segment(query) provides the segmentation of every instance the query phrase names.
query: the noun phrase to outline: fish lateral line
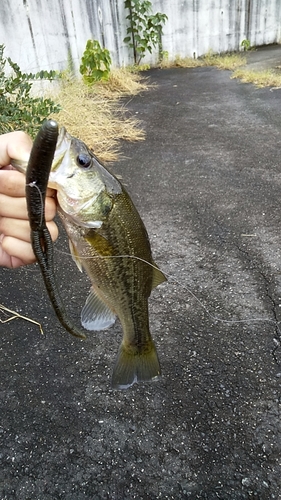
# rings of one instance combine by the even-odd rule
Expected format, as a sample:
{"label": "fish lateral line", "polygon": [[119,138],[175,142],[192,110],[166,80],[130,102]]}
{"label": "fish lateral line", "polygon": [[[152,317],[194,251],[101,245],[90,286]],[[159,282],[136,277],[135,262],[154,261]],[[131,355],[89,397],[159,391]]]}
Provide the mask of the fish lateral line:
{"label": "fish lateral line", "polygon": [[[276,325],[281,338],[281,332],[278,325],[279,325],[280,321],[279,322],[269,318],[252,318],[237,320],[227,320],[216,316],[212,314],[200,299],[185,285],[180,282],[173,276],[169,274],[164,271],[163,273],[167,280],[167,281],[171,280],[185,291],[189,293],[197,302],[200,306],[207,314],[213,321],[231,325],[232,324],[246,323],[255,322],[267,322]],[[159,271],[158,267],[142,258],[134,255],[124,255],[102,256],[83,257],[79,256],[79,260],[88,259],[103,259],[126,258],[135,259],[140,261],[150,266],[155,270]],[[56,252],[66,255],[72,256],[69,252],[63,251],[56,248]]]}
{"label": "fish lateral line", "polygon": [[[98,196],[105,190],[109,198],[115,194],[120,196],[116,196],[117,217],[123,222],[123,214],[126,222],[130,216],[128,230],[132,246],[120,245],[120,241],[117,237],[116,253],[120,255],[107,255],[97,247],[87,238],[87,234],[77,234],[82,241],[81,252],[85,251],[84,241],[88,247],[90,243],[96,250],[96,255],[77,256],[79,260],[104,259],[135,259],[149,266],[154,270],[142,266],[143,274],[148,276],[147,280],[151,278],[151,289],[167,279],[152,259],[148,236],[138,213],[129,196],[114,176],[103,167],[82,141],[72,137],[63,129],[54,143],[54,136],[58,131],[57,123],[49,119],[41,128],[34,142],[27,168],[27,182],[26,191],[34,253],[37,258],[49,296],[58,318],[67,331],[79,337],[85,337],[68,319],[62,300],[56,286],[53,264],[53,243],[46,225],[45,214],[45,199],[55,148],[65,147],[67,152],[63,156],[66,160],[67,165],[54,165],[54,169],[57,173],[55,185],[58,192],[62,197],[58,205],[63,206],[62,200],[66,200],[66,208],[71,204],[73,183],[70,179],[74,178],[75,187],[86,197],[87,187],[91,190],[96,186],[97,211],[83,212],[83,204],[76,206],[79,217],[69,209],[70,220],[62,220],[65,228],[88,227],[88,220],[95,221],[94,215],[102,213],[105,218],[111,205],[106,197]],[[136,357],[123,349],[121,345],[113,375],[112,385],[116,388],[124,389],[139,381],[151,380],[160,374],[160,366],[155,355],[149,362],[147,354],[142,348]],[[275,323],[275,330],[279,332],[279,324],[271,319],[256,318],[237,320],[224,320],[213,315],[199,298],[186,286],[178,282],[176,278],[167,274],[168,279],[190,294],[213,321],[229,324],[244,323],[258,321]],[[86,272],[94,284],[95,268],[104,267],[107,272],[111,267],[115,269],[114,284],[118,286],[121,274],[125,275],[124,286],[131,277],[131,273],[125,274],[132,269],[128,260],[120,264],[123,273],[117,273],[119,263],[105,265],[101,262],[85,265]],[[100,321],[99,326],[103,326],[113,320],[111,315],[106,315],[104,309],[95,311],[94,320],[85,308],[84,323],[89,326],[91,322]],[[140,337],[140,330],[135,330],[136,322],[129,322],[125,318],[132,331],[123,327],[124,339]],[[132,238],[137,228],[147,251],[143,254],[138,239]],[[116,297],[115,289],[111,286],[110,290],[106,289],[103,293],[104,297],[113,290],[112,302]],[[110,221],[113,225],[113,235],[118,231],[118,224],[114,217]],[[144,314],[145,320],[148,316],[147,293]],[[77,180],[73,173],[73,169],[80,173]],[[66,190],[65,179],[69,179],[70,185]],[[132,255],[120,253],[126,252],[132,247]],[[104,233],[110,240],[110,234],[104,228]],[[136,291],[134,290],[134,303],[138,299]],[[85,176],[83,172],[87,173],[87,186],[85,183]],[[93,304],[94,298],[88,302],[89,306]],[[140,257],[142,254],[151,261]],[[135,224],[131,218],[135,216]],[[139,306],[144,304],[139,300]],[[104,246],[107,250],[107,241]],[[102,317],[101,322],[98,313]]]}
{"label": "fish lateral line", "polygon": [[[267,318],[253,318],[238,320],[227,320],[213,315],[207,308],[199,298],[187,287],[181,283],[172,276],[164,272],[164,276],[171,280],[178,285],[192,296],[212,320],[226,324],[234,324],[256,322],[266,322],[270,323],[275,324],[278,330],[279,335],[281,336],[281,332],[278,326],[280,322]],[[128,258],[138,260],[148,265],[154,269],[160,271],[158,267],[142,258],[134,255],[119,255],[103,256],[98,256],[87,257],[79,256],[79,260],[100,259]],[[31,187],[36,187],[39,193],[41,198],[42,206],[43,207],[43,197],[41,192],[35,181],[32,181],[27,185]],[[69,252],[65,252],[57,249],[56,251],[62,254],[67,255],[71,255]],[[41,213],[41,217],[43,217],[43,208]]]}

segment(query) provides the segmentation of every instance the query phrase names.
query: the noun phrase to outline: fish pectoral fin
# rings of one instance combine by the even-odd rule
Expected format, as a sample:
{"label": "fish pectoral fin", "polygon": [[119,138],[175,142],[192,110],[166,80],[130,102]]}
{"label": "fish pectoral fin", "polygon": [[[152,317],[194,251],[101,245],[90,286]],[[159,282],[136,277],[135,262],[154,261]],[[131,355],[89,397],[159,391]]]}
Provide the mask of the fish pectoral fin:
{"label": "fish pectoral fin", "polygon": [[152,285],[152,289],[155,288],[162,283],[166,281],[167,281],[167,279],[164,274],[160,270],[154,262],[152,262],[153,266],[156,266],[154,267],[153,268]]}
{"label": "fish pectoral fin", "polygon": [[79,258],[78,254],[71,240],[69,238],[69,246],[72,258],[75,263],[80,271],[81,272],[83,271],[81,262]]}
{"label": "fish pectoral fin", "polygon": [[93,330],[98,331],[106,329],[113,325],[115,321],[116,317],[115,315],[109,308],[97,295],[93,288],[92,288],[84,306],[81,312],[81,323],[84,328],[88,330]]}
{"label": "fish pectoral fin", "polygon": [[127,389],[135,383],[145,381],[150,381],[161,375],[161,370],[155,346],[153,342],[151,341],[149,348],[144,350],[144,352],[134,352],[130,349],[128,350],[122,343],[119,349],[112,377],[112,388],[117,389]]}

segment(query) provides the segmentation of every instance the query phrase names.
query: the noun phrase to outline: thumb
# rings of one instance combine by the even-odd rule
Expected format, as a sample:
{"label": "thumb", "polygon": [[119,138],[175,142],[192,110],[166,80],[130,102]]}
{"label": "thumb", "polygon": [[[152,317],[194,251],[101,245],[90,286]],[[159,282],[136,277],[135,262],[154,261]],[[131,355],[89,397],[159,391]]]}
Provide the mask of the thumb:
{"label": "thumb", "polygon": [[11,159],[14,159],[27,162],[29,158],[30,153],[32,146],[32,139],[25,133],[21,131],[16,131],[14,132],[8,133],[0,136],[0,167],[3,167],[9,165]]}

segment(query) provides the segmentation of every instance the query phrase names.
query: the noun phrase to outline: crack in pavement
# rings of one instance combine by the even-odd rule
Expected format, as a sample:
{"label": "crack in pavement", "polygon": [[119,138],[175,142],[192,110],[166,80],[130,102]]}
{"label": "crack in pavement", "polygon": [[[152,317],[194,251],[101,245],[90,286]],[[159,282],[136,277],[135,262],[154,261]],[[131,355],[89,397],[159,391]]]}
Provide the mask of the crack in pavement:
{"label": "crack in pavement", "polygon": [[274,323],[275,327],[275,334],[273,338],[273,342],[275,345],[271,352],[275,363],[280,367],[281,363],[278,359],[276,352],[280,349],[281,345],[281,332],[279,326],[280,321],[278,320],[277,307],[279,306],[272,295],[269,290],[270,288],[270,283],[266,274],[255,264],[253,262],[249,254],[249,252],[241,248],[238,243],[234,243],[239,252],[241,252],[251,264],[253,268],[259,275],[262,279],[265,285],[265,295],[271,303],[272,307],[271,306],[271,311],[273,316],[273,320],[265,320],[265,321]]}

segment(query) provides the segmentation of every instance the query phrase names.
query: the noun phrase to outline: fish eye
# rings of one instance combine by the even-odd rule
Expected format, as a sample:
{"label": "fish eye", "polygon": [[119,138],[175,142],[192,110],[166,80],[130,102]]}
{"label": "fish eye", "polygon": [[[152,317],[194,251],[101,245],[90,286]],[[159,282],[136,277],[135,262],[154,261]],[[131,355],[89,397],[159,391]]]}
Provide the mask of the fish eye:
{"label": "fish eye", "polygon": [[90,167],[92,162],[91,156],[87,155],[89,154],[82,153],[78,155],[76,159],[77,165],[81,167],[86,168]]}

